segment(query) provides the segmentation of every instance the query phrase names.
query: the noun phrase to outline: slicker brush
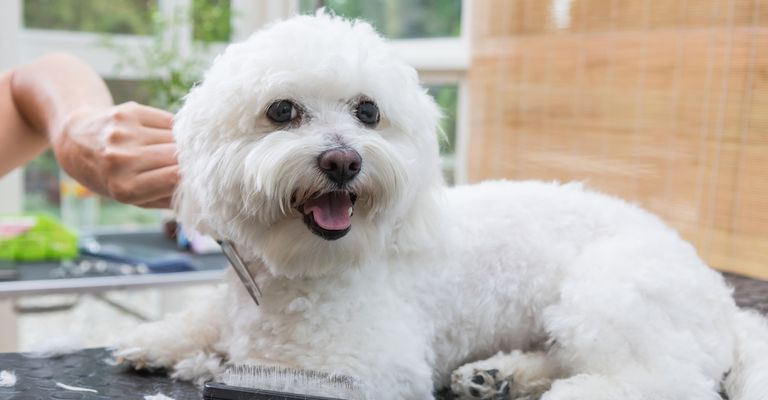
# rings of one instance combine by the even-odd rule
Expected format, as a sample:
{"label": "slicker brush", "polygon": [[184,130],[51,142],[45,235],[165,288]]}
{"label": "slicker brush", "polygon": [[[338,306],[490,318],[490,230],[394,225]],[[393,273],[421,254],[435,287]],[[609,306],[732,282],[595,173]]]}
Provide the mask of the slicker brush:
{"label": "slicker brush", "polygon": [[332,374],[311,370],[305,370],[272,366],[246,365],[236,365],[230,367],[213,382],[205,384],[203,394],[203,400],[363,400],[367,398],[359,381],[349,376]]}

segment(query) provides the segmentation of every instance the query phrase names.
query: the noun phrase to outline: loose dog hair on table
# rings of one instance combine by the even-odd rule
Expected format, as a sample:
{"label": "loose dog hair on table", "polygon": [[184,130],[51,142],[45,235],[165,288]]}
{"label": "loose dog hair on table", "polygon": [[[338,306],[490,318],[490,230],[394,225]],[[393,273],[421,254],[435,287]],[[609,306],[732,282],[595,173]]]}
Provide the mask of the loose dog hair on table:
{"label": "loose dog hair on table", "polygon": [[230,45],[190,93],[173,126],[182,176],[175,204],[181,223],[234,244],[261,290],[261,306],[256,306],[231,269],[218,295],[160,322],[143,325],[119,341],[117,354],[138,367],[167,367],[180,379],[208,379],[232,364],[273,365],[349,375],[362,381],[371,399],[432,399],[434,389],[450,386],[460,398],[495,398],[499,396],[551,400],[718,400],[722,384],[732,400],[762,400],[768,392],[768,325],[762,317],[737,308],[721,275],[706,266],[687,242],[655,216],[619,199],[587,190],[579,184],[495,181],[449,188],[442,183],[438,146],[439,109],[423,88],[414,69],[402,62],[369,24],[319,13],[313,16],[298,16],[269,26],[242,43]]}

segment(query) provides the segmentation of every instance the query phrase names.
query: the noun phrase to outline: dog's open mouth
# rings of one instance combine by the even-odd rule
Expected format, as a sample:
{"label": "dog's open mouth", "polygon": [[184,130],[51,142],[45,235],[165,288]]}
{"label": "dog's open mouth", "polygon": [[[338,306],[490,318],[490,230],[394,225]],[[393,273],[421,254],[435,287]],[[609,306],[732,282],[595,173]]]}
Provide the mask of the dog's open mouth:
{"label": "dog's open mouth", "polygon": [[298,210],[304,215],[303,219],[310,231],[324,239],[329,240],[336,240],[346,235],[350,230],[354,204],[357,198],[356,194],[351,192],[338,190],[314,196],[308,200],[303,204],[299,205]]}

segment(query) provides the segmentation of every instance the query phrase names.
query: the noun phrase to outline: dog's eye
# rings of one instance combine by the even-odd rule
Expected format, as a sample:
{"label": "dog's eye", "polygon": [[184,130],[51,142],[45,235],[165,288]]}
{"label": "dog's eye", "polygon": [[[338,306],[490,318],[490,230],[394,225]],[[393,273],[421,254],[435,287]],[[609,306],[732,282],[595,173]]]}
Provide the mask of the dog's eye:
{"label": "dog's eye", "polygon": [[285,123],[294,120],[298,115],[297,107],[291,101],[285,100],[279,100],[271,104],[267,110],[267,117],[272,121],[276,123]]}
{"label": "dog's eye", "polygon": [[366,100],[359,103],[356,110],[356,117],[363,123],[367,125],[374,125],[378,123],[380,119],[380,115],[379,110],[377,106],[373,101]]}

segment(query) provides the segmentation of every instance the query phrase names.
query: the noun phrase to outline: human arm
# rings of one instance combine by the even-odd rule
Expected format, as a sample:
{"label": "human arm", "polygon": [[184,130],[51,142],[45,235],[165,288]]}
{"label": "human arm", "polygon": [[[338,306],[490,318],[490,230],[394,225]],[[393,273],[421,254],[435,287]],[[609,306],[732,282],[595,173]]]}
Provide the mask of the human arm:
{"label": "human arm", "polygon": [[20,117],[32,131],[50,142],[61,167],[72,177],[93,191],[120,201],[145,207],[168,207],[178,176],[173,138],[171,133],[172,113],[131,102],[114,106],[111,95],[103,80],[90,66],[75,57],[64,54],[51,54],[13,70],[10,86],[13,101]]}
{"label": "human arm", "polygon": [[46,149],[49,145],[46,137],[32,129],[20,115],[13,101],[11,90],[11,83],[13,70],[0,74],[0,178],[18,166],[30,161]]}

